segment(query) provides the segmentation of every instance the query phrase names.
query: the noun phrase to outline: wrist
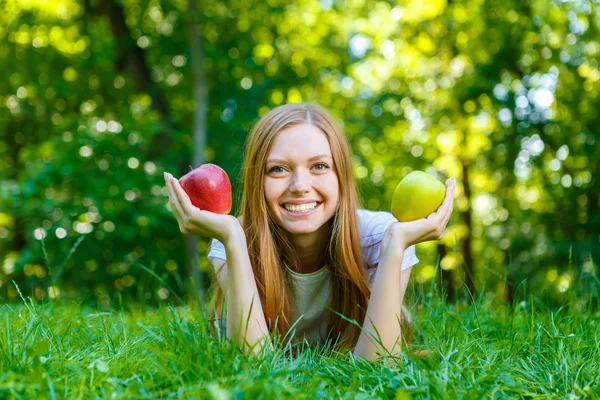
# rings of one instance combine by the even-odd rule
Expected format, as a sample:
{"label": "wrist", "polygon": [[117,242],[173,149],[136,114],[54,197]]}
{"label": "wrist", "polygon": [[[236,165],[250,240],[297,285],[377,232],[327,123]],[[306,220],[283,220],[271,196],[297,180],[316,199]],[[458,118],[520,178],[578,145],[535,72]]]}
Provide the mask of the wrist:
{"label": "wrist", "polygon": [[240,231],[236,230],[224,244],[226,249],[226,254],[228,262],[228,266],[232,271],[234,270],[239,271],[240,268],[251,267],[246,238],[240,226]]}
{"label": "wrist", "polygon": [[231,228],[227,230],[227,232],[223,242],[224,246],[227,248],[238,246],[246,247],[246,238],[245,233],[243,229],[236,219],[232,224]]}
{"label": "wrist", "polygon": [[411,245],[406,239],[403,231],[399,227],[399,225],[393,224],[385,231],[382,241],[381,250],[386,249],[387,251],[398,252],[403,252]]}

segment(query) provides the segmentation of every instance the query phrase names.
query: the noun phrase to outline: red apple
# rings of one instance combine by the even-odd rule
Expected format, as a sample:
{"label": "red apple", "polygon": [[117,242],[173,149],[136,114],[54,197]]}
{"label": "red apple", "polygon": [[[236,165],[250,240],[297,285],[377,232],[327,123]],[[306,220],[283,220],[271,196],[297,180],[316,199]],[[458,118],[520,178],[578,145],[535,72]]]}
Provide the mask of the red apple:
{"label": "red apple", "polygon": [[181,178],[179,182],[184,191],[187,193],[193,205],[200,209],[220,214],[228,214],[232,206],[232,198],[230,181],[226,172],[218,166],[213,164],[208,163],[200,166],[192,170]]}

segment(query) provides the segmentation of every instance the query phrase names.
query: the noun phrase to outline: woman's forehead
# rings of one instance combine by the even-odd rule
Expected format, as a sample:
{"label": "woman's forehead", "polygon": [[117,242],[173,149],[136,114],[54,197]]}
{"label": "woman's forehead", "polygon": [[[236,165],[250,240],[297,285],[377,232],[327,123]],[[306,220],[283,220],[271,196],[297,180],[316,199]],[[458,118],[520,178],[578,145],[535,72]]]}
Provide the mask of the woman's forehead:
{"label": "woman's forehead", "polygon": [[331,157],[331,152],[328,139],[324,133],[318,128],[314,126],[305,124],[306,125],[299,125],[288,128],[281,131],[277,134],[269,151],[268,158],[284,158],[295,155],[299,156],[312,157],[319,155],[327,155]]}

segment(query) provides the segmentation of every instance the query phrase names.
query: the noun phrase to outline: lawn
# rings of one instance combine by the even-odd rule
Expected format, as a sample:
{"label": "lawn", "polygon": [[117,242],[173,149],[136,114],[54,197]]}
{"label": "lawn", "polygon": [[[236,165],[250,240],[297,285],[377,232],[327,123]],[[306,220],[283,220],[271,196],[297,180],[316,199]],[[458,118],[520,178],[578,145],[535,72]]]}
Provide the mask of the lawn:
{"label": "lawn", "polygon": [[[410,303],[414,316],[414,344],[403,356],[374,363],[356,359],[350,355],[322,349],[309,350],[292,359],[281,349],[255,356],[246,356],[224,340],[219,341],[209,334],[197,308],[186,306],[153,309],[130,306],[112,310],[96,310],[75,304],[33,303],[29,301],[16,305],[0,305],[0,398],[35,399],[107,398],[114,399],[149,398],[182,398],[252,399],[259,398],[353,399],[372,398],[597,398],[600,394],[600,312],[574,299],[566,306],[550,311],[534,298],[511,307],[482,298],[473,304],[463,303],[451,305],[436,297],[427,296]],[[410,355],[417,350],[433,350],[429,356],[419,358]]]}

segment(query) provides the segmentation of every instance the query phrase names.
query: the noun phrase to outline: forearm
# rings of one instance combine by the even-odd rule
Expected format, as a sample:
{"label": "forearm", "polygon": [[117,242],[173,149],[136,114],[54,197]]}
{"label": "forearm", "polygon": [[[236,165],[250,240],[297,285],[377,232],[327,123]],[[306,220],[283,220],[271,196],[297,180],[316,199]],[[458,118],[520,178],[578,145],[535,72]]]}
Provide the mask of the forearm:
{"label": "forearm", "polygon": [[[390,254],[382,254],[371,290],[371,295],[361,335],[354,350],[354,354],[359,357],[375,361],[378,357],[377,352],[383,355],[388,352],[393,353],[401,348],[401,313],[403,297],[403,286],[401,280],[402,274],[400,268],[404,254],[404,250],[396,250]],[[385,349],[377,342],[379,339]]]}
{"label": "forearm", "polygon": [[228,273],[227,288],[227,337],[235,341],[246,351],[251,348],[256,352],[260,351],[265,344],[271,346],[268,335],[268,330],[254,275],[246,246],[245,240],[237,240],[227,246]]}

